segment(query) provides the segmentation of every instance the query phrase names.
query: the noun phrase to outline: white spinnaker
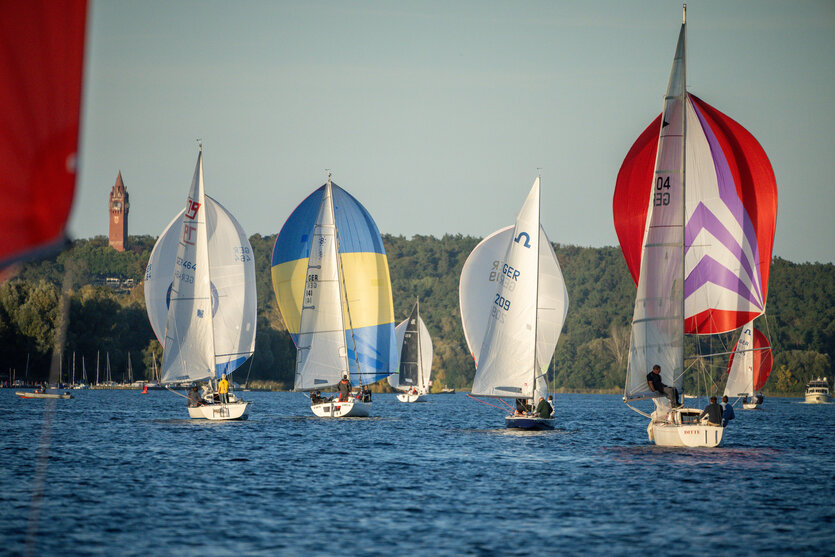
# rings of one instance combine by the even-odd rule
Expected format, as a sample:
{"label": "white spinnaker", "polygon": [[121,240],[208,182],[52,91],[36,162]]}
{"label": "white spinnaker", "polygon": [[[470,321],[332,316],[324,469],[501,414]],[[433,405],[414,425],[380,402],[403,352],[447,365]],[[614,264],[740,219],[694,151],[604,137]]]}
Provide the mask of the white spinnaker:
{"label": "white spinnaker", "polygon": [[205,199],[203,182],[202,157],[200,152],[182,222],[175,263],[175,269],[163,343],[164,349],[162,371],[162,383],[202,380],[215,377],[215,357],[210,279]]}
{"label": "white spinnaker", "polygon": [[754,356],[755,352],[752,350],[754,345],[753,333],[754,329],[753,322],[749,322],[742,330],[736,348],[727,383],[723,394],[730,397],[745,396],[754,396],[753,376]]}
{"label": "white spinnaker", "polygon": [[[417,318],[419,329],[420,355],[419,363],[418,384],[414,386],[424,393],[429,391],[429,382],[431,378],[431,368],[433,356],[433,350],[431,338],[428,329],[418,313]],[[403,344],[407,327],[412,316],[398,324],[395,330],[395,336],[398,349],[398,362],[402,358]],[[387,378],[389,383],[393,388],[404,391],[410,389],[411,385],[401,385],[399,372],[391,375]]]}
{"label": "white spinnaker", "polygon": [[212,294],[217,300],[213,318],[217,374],[231,373],[254,353],[256,332],[257,300],[255,270],[253,252],[245,232],[235,218],[218,202],[207,196],[208,241],[211,281],[213,288]]}
{"label": "white spinnaker", "polygon": [[[208,230],[209,269],[212,299],[214,336],[216,355],[216,374],[230,373],[239,366],[254,352],[256,328],[257,301],[253,253],[245,232],[234,216],[219,203],[208,195],[204,195]],[[161,343],[164,339],[168,308],[167,297],[173,281],[179,242],[182,234],[184,209],[171,221],[153,248],[145,274],[145,295],[147,312],[154,332]]]}
{"label": "white spinnaker", "polygon": [[[507,248],[513,237],[514,226],[509,226],[493,233],[476,246],[468,257],[463,267],[459,287],[459,301],[466,342],[477,365],[481,347],[486,331],[491,308],[482,301],[496,292]],[[537,342],[537,360],[543,372],[548,368],[568,311],[568,295],[556,255],[544,230],[540,227],[539,260],[539,282]]]}
{"label": "white spinnaker", "polygon": [[329,181],[323,196],[313,233],[301,313],[294,390],[301,391],[327,388],[337,384],[348,371],[347,353],[342,304],[342,295],[338,265],[338,248],[332,200],[332,191]]}
{"label": "white spinnaker", "polygon": [[479,303],[490,306],[486,332],[482,342],[471,394],[485,396],[534,398],[538,378],[542,373],[537,356],[537,318],[539,271],[540,228],[539,215],[540,181],[537,177],[517,218],[511,241],[507,247],[494,295],[483,299]]}
{"label": "white spinnaker", "polygon": [[633,316],[630,349],[624,395],[626,399],[646,398],[651,396],[646,377],[653,365],[659,364],[663,383],[681,389],[683,381],[683,340],[684,328],[683,305],[683,276],[684,200],[682,195],[684,166],[683,162],[684,120],[681,113],[685,98],[684,81],[684,43],[685,29],[682,25],[666,94],[657,154],[643,243],[643,248],[636,300]]}
{"label": "white spinnaker", "polygon": [[185,210],[183,210],[171,221],[156,242],[150,256],[145,275],[144,290],[146,308],[151,326],[158,340],[162,345],[165,335],[165,328],[168,312],[168,306],[167,297],[173,282],[178,246],[182,231],[183,217]]}

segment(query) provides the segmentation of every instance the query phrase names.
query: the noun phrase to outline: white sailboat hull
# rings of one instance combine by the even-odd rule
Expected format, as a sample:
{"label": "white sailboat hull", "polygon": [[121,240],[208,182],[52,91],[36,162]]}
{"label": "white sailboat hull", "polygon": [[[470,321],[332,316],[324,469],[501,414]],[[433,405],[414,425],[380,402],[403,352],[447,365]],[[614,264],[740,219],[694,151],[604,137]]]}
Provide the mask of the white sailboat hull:
{"label": "white sailboat hull", "polygon": [[831,403],[832,399],[831,395],[827,394],[817,393],[811,394],[805,394],[805,402],[812,404],[820,404]]}
{"label": "white sailboat hull", "polygon": [[69,399],[73,398],[69,392],[61,393],[48,393],[27,392],[17,391],[15,394],[19,397],[25,399]]}
{"label": "white sailboat hull", "polygon": [[748,409],[748,410],[752,409],[756,409],[760,408],[761,404],[754,402],[749,402],[747,403],[743,403],[742,405],[743,409]]}
{"label": "white sailboat hull", "polygon": [[195,407],[188,407],[189,417],[193,419],[205,419],[215,421],[246,419],[245,414],[250,403],[246,401],[239,401],[223,404],[224,403],[211,404],[207,404]]}
{"label": "white sailboat hull", "polygon": [[370,412],[371,406],[370,402],[365,403],[351,397],[347,402],[329,401],[311,405],[311,409],[317,417],[330,418],[357,417],[367,417]]}
{"label": "white sailboat hull", "polygon": [[679,408],[661,413],[653,412],[652,419],[647,428],[649,440],[654,442],[657,446],[672,447],[716,447],[722,442],[724,427],[691,421],[698,417],[701,411],[691,408]]}
{"label": "white sailboat hull", "polygon": [[408,393],[400,393],[396,395],[397,400],[401,402],[406,403],[425,402],[426,400],[425,394],[421,393],[416,393],[412,394]]}

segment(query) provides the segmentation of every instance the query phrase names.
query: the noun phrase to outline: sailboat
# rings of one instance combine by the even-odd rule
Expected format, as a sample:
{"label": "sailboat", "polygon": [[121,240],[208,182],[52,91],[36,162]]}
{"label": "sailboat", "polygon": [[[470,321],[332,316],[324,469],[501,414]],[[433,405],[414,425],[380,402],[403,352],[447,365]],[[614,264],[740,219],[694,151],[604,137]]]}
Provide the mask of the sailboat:
{"label": "sailboat", "polygon": [[[655,444],[665,446],[716,446],[722,441],[723,427],[699,421],[700,409],[675,406],[651,390],[646,377],[652,366],[659,364],[663,383],[682,392],[685,372],[685,334],[711,335],[733,331],[764,313],[776,215],[776,182],[768,158],[756,139],[739,124],[686,90],[686,12],[685,8],[662,114],[643,132],[628,153],[618,174],[613,203],[614,220],[622,251],[637,287],[624,397],[627,406],[650,419],[647,435]],[[656,408],[649,414],[632,405],[641,399],[652,399]],[[714,357],[720,354],[701,354],[699,359]]]}
{"label": "sailboat", "polygon": [[218,379],[240,367],[254,353],[256,328],[256,292],[253,253],[245,232],[231,213],[204,192],[202,151],[201,147],[185,209],[174,218],[155,244],[145,273],[145,293],[147,312],[153,329],[163,348],[161,384],[166,385],[205,381],[201,404],[188,407],[189,416],[196,419],[223,420],[242,419],[250,404],[229,393],[227,403],[216,397]]}
{"label": "sailboat", "polygon": [[759,391],[765,384],[772,370],[772,357],[770,344],[763,333],[754,327],[753,322],[745,325],[730,357],[728,365],[728,378],[723,395],[730,397],[741,397],[743,401],[742,405],[744,409],[755,409],[761,406],[763,398]]}
{"label": "sailboat", "polygon": [[[393,307],[388,263],[380,234],[371,216],[357,200],[331,181],[330,175],[327,183],[308,196],[292,213],[277,236],[272,259],[272,276],[275,293],[282,315],[297,349],[294,390],[311,392],[311,410],[318,417],[361,417],[369,415],[371,404],[366,387],[396,371],[396,355]],[[318,396],[319,391],[333,388],[345,377],[359,390],[341,401]]]}
{"label": "sailboat", "polygon": [[396,326],[395,333],[398,350],[398,373],[388,376],[388,381],[391,386],[400,392],[395,396],[399,402],[410,403],[425,401],[425,396],[429,390],[433,354],[432,343],[428,330],[420,315],[419,307],[421,303],[417,300],[408,318]]}
{"label": "sailboat", "polygon": [[[537,177],[517,218],[515,225],[498,230],[483,240],[470,254],[463,267],[459,287],[459,295],[462,323],[469,348],[476,364],[471,396],[522,399],[536,405],[540,397],[545,398],[548,390],[546,373],[566,317],[568,308],[568,295],[556,255],[540,222],[540,178]],[[505,419],[505,427],[527,429],[554,429],[555,418],[510,414]]]}

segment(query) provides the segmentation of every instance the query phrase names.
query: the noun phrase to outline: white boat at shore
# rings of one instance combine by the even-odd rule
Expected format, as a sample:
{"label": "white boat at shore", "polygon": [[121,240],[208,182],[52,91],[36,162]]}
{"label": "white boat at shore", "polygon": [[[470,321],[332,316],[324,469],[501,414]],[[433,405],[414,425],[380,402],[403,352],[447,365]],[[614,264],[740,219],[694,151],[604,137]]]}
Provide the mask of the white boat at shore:
{"label": "white boat at shore", "polygon": [[832,402],[832,398],[827,378],[820,377],[812,380],[807,385],[805,395],[805,402],[812,404],[823,404]]}
{"label": "white boat at shore", "polygon": [[22,399],[71,399],[74,397],[68,392],[51,392],[47,391],[43,392],[33,391],[16,391],[15,394]]}

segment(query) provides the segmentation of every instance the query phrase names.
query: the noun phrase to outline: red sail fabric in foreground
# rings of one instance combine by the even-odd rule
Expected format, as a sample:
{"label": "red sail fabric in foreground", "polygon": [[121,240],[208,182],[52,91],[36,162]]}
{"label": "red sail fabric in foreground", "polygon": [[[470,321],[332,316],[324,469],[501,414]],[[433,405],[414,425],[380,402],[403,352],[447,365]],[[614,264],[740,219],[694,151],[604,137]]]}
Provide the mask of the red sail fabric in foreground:
{"label": "red sail fabric in foreground", "polygon": [[[777,201],[776,181],[769,160],[757,140],[738,123],[693,95],[686,95],[687,130],[686,141],[686,208],[684,238],[685,262],[685,332],[691,334],[711,334],[730,331],[749,322],[764,312],[776,219]],[[658,144],[662,123],[660,115],[640,136],[629,151],[618,174],[613,203],[614,223],[625,259],[636,285],[639,279],[642,253],[650,204],[657,201],[654,180]]]}
{"label": "red sail fabric in foreground", "polygon": [[75,189],[87,4],[86,0],[0,0],[0,170],[0,269],[14,262],[46,251],[62,244]]}

